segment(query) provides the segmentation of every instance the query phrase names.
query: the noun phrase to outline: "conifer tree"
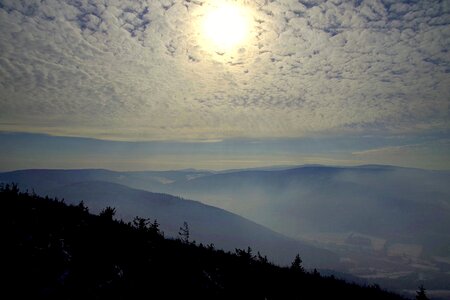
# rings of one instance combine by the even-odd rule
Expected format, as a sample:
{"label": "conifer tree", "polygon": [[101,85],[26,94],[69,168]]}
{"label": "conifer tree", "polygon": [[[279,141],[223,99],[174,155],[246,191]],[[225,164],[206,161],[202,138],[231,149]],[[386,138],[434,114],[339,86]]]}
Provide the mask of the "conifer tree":
{"label": "conifer tree", "polygon": [[115,217],[116,210],[115,208],[108,206],[100,212],[99,216],[108,220],[111,220],[112,222],[114,215]]}
{"label": "conifer tree", "polygon": [[183,241],[185,243],[189,243],[189,239],[190,235],[188,223],[185,220],[182,227],[180,227],[179,235],[182,242]]}
{"label": "conifer tree", "polygon": [[302,265],[302,259],[301,259],[299,254],[298,253],[295,257],[295,258],[291,265],[291,269],[295,271],[302,272],[304,272],[304,269]]}
{"label": "conifer tree", "polygon": [[425,292],[426,290],[422,284],[419,288],[419,289],[416,293],[416,300],[428,300],[429,298],[427,297]]}

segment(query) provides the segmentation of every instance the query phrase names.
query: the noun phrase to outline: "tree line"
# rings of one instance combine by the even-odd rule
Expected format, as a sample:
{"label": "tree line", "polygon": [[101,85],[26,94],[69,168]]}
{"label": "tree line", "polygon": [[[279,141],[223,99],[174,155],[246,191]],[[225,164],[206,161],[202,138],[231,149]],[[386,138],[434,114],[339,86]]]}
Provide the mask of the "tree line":
{"label": "tree line", "polygon": [[[38,196],[34,193],[20,192],[16,185],[2,185],[0,189],[2,216],[0,223],[3,233],[3,252],[1,256],[4,278],[0,280],[5,296],[12,292],[13,298],[32,297],[36,299],[135,299],[143,298],[160,299],[332,299],[406,299],[399,295],[385,291],[376,285],[362,286],[344,281],[331,276],[323,276],[316,270],[310,272],[303,269],[301,255],[296,255],[290,267],[279,267],[259,252],[255,253],[250,247],[229,252],[215,248],[213,244],[203,245],[190,240],[189,226],[185,221],[180,228],[179,238],[166,238],[157,221],[139,217],[130,222],[115,219],[116,208],[107,207],[98,215],[91,214],[83,202],[76,205],[68,205],[61,199]],[[421,297],[426,297],[424,288],[420,293]]]}

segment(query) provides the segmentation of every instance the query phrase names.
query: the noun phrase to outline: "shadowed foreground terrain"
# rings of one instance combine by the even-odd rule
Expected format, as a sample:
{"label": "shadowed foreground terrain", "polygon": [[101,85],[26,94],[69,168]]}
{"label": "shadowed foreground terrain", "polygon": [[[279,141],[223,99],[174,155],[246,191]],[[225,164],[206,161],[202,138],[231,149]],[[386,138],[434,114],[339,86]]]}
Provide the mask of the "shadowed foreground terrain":
{"label": "shadowed foreground terrain", "polygon": [[1,219],[4,252],[2,265],[5,277],[3,293],[15,295],[14,298],[27,297],[51,299],[132,299],[139,297],[154,298],[218,299],[405,299],[397,295],[383,291],[377,286],[363,287],[330,277],[324,277],[316,272],[310,273],[304,272],[299,261],[290,268],[281,268],[270,263],[261,255],[252,253],[251,249],[243,250],[238,249],[233,253],[214,249],[213,245],[203,246],[190,241],[186,233],[179,239],[166,239],[159,230],[158,224],[141,218],[129,223],[113,220],[113,210],[105,209],[99,216],[90,214],[84,205],[70,206],[61,201],[18,192],[17,186],[7,186],[0,189],[0,198],[4,213]]}

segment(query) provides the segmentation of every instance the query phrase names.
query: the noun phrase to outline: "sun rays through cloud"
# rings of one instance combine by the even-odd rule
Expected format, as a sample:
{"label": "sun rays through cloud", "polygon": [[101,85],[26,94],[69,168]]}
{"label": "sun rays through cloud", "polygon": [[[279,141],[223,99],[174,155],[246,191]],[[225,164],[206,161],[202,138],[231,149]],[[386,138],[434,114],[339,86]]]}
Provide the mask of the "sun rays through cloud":
{"label": "sun rays through cloud", "polygon": [[245,47],[245,43],[250,33],[251,28],[251,16],[247,9],[238,5],[223,1],[217,1],[210,6],[210,8],[205,11],[204,16],[201,22],[201,28],[205,45],[205,48],[221,53],[230,51],[237,47],[241,46]]}

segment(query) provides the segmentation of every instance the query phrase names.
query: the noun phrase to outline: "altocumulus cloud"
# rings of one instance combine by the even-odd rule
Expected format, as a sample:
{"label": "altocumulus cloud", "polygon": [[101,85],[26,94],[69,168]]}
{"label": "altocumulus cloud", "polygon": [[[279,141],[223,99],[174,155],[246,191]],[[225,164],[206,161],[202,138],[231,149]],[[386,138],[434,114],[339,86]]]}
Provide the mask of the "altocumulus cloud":
{"label": "altocumulus cloud", "polygon": [[377,131],[399,133],[449,130],[450,75],[450,1],[340,1],[305,1],[283,0],[235,1],[250,8],[254,25],[248,42],[233,53],[216,53],[204,48],[199,41],[199,21],[209,3],[203,0],[132,0],[70,0],[66,1],[48,0],[36,1],[0,0],[0,130],[33,132],[123,140],[214,139],[241,137],[296,137],[320,133],[372,132]]}

